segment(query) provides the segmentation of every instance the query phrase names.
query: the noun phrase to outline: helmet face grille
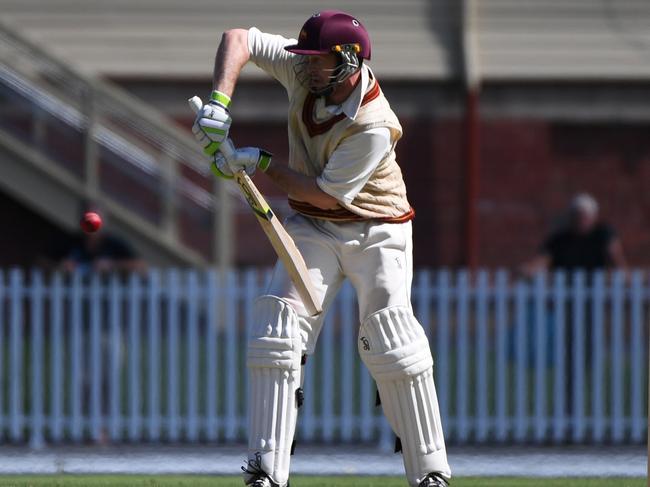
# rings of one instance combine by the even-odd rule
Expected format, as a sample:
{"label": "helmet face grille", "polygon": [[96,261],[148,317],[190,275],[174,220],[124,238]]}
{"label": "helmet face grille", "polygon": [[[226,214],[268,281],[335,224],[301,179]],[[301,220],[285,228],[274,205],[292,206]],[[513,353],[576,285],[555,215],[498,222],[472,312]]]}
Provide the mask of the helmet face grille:
{"label": "helmet face grille", "polygon": [[341,63],[334,68],[333,72],[335,73],[334,78],[336,83],[339,84],[347,79],[356,71],[360,68],[360,59],[354,51],[340,51]]}
{"label": "helmet face grille", "polygon": [[351,50],[343,50],[337,53],[340,59],[339,64],[333,68],[329,70],[328,83],[323,87],[318,89],[314,89],[309,86],[308,56],[306,56],[294,65],[294,71],[299,82],[303,86],[309,89],[312,94],[319,96],[326,96],[332,93],[336,87],[346,80],[360,68],[361,62],[356,53]]}

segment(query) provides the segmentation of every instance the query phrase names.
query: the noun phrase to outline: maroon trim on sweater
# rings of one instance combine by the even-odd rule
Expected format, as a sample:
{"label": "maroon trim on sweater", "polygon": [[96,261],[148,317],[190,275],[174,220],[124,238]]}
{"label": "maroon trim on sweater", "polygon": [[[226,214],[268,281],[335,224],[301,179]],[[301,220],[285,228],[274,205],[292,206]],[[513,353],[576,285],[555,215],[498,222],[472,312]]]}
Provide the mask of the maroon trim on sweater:
{"label": "maroon trim on sweater", "polygon": [[412,220],[416,214],[412,207],[408,211],[402,215],[394,217],[368,218],[362,216],[342,207],[331,209],[321,209],[308,203],[295,200],[289,198],[288,202],[291,208],[303,215],[310,217],[318,218],[336,221],[370,221],[386,223],[403,223]]}
{"label": "maroon trim on sweater", "polygon": [[[307,96],[303,105],[302,116],[303,123],[304,123],[311,138],[312,137],[324,134],[329,130],[337,123],[347,117],[343,113],[336,115],[325,121],[320,123],[313,120],[313,113],[314,105],[317,98],[310,92]],[[374,85],[371,88],[364,96],[361,103],[362,106],[377,98],[381,92],[378,82],[375,81]]]}

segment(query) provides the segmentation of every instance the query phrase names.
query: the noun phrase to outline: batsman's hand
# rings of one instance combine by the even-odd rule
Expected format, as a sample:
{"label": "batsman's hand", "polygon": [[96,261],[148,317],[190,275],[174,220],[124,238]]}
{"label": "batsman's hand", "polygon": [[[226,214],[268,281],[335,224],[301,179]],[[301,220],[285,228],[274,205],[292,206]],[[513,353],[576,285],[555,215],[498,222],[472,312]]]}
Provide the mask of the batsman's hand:
{"label": "batsman's hand", "polygon": [[231,179],[234,177],[234,173],[229,164],[227,160],[222,153],[218,152],[213,156],[213,160],[211,164],[211,170],[213,174],[219,177],[227,179]]}
{"label": "batsman's hand", "polygon": [[243,169],[250,177],[254,174],[257,168],[265,172],[271,164],[272,154],[262,149],[251,147],[243,147],[245,148],[240,148],[235,151],[235,157],[228,161],[229,167],[234,173]]}
{"label": "batsman's hand", "polygon": [[211,157],[215,155],[224,140],[228,137],[228,133],[232,122],[228,109],[230,102],[230,98],[226,95],[217,91],[212,91],[211,100],[205,105],[198,99],[202,106],[197,112],[196,118],[192,128],[195,137],[202,147],[205,154]]}

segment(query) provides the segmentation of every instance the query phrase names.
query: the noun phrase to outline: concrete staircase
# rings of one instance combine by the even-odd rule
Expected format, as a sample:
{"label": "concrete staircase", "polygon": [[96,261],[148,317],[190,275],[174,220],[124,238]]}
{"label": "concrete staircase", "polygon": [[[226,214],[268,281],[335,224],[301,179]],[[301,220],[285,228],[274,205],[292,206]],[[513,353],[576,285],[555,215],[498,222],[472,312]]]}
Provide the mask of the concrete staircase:
{"label": "concrete staircase", "polygon": [[229,265],[231,261],[231,189],[218,182],[209,174],[208,165],[191,136],[138,100],[108,83],[80,74],[0,23],[0,189],[30,208],[66,229],[77,229],[80,203],[85,199],[97,201],[106,211],[112,230],[127,237],[153,265]]}

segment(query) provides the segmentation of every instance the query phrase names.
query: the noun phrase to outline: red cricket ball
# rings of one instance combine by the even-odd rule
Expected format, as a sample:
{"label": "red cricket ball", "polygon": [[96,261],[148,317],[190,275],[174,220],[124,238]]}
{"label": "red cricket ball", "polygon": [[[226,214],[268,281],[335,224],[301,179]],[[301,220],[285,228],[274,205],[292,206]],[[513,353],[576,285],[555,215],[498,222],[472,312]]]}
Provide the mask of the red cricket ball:
{"label": "red cricket ball", "polygon": [[82,230],[87,233],[93,233],[97,231],[101,228],[102,224],[102,220],[99,214],[94,212],[86,212],[81,219],[80,224]]}

